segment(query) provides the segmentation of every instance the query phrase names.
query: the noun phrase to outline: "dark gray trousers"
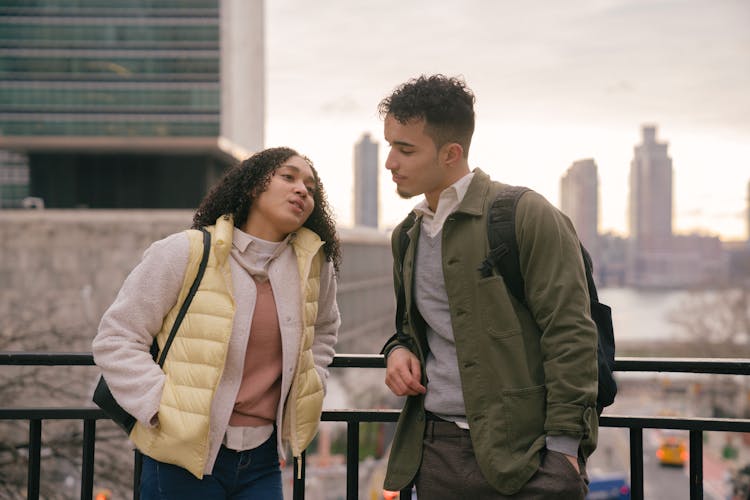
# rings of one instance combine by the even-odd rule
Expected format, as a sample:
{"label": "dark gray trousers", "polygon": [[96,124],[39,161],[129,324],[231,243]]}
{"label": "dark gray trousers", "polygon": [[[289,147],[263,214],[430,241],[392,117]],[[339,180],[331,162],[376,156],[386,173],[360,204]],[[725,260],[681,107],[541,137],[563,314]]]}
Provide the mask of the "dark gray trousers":
{"label": "dark gray trousers", "polygon": [[517,494],[508,496],[498,493],[485,479],[480,470],[474,454],[469,431],[457,427],[454,423],[438,421],[427,421],[423,445],[423,459],[415,482],[418,500],[454,500],[458,498],[477,500],[503,500],[550,499],[583,500],[588,490],[585,474],[578,474],[573,466],[562,453],[543,450],[539,469]]}

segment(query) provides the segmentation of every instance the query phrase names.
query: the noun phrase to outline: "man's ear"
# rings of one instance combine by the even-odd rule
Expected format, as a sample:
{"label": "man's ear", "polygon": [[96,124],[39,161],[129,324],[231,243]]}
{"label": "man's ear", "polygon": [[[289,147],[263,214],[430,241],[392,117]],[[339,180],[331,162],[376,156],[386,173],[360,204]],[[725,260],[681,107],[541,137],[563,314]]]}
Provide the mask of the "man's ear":
{"label": "man's ear", "polygon": [[463,148],[460,144],[456,142],[444,144],[442,150],[443,162],[449,166],[455,166],[463,157]]}

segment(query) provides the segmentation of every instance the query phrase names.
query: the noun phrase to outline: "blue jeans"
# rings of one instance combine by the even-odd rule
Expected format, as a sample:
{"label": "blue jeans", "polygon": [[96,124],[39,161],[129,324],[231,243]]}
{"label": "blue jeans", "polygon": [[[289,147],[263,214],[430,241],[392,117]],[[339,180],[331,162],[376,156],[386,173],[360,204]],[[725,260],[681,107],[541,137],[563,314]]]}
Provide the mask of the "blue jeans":
{"label": "blue jeans", "polygon": [[276,431],[269,439],[255,449],[239,452],[227,449],[222,445],[211,474],[198,479],[185,469],[177,466],[157,461],[144,455],[140,489],[140,499],[145,500],[208,500],[221,499],[244,500],[283,500],[281,473],[276,444]]}

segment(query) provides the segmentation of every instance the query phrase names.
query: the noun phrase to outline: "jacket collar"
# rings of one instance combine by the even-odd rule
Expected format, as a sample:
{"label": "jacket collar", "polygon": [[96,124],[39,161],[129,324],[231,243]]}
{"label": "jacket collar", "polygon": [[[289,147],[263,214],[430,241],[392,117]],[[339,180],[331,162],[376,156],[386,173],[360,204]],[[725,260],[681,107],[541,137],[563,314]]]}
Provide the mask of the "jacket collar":
{"label": "jacket collar", "polygon": [[233,237],[234,227],[233,219],[232,215],[227,214],[222,216],[217,219],[214,229],[214,236],[212,245],[217,259],[220,264],[224,263],[231,250]]}
{"label": "jacket collar", "polygon": [[479,168],[475,168],[473,178],[463,199],[455,212],[465,213],[469,215],[480,216],[482,212],[490,187],[490,177]]}
{"label": "jacket collar", "polygon": [[290,239],[290,243],[298,253],[302,252],[315,253],[324,243],[318,235],[313,231],[304,227],[302,227],[294,233]]}

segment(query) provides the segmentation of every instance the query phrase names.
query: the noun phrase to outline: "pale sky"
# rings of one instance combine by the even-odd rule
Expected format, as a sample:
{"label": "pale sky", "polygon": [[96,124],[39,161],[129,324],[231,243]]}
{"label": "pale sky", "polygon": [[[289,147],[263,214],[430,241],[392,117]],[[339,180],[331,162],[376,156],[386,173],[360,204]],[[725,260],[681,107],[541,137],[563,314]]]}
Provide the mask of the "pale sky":
{"label": "pale sky", "polygon": [[576,159],[595,158],[600,176],[600,230],[625,233],[629,166],[644,123],[658,125],[657,138],[668,143],[674,169],[674,231],[698,231],[728,239],[746,239],[746,201],[750,170],[750,0],[532,0],[524,2],[501,0],[379,0],[371,3],[348,0],[266,0],[266,146],[288,145],[309,156],[319,170],[340,225],[352,224],[352,147],[365,131],[380,143],[380,227],[393,227],[419,199],[401,200],[396,194],[388,173],[383,166],[387,150],[376,105],[399,84],[421,74],[461,75],[476,94],[477,125],[469,157],[471,167],[480,167],[499,181],[530,186],[558,204],[560,177]]}

